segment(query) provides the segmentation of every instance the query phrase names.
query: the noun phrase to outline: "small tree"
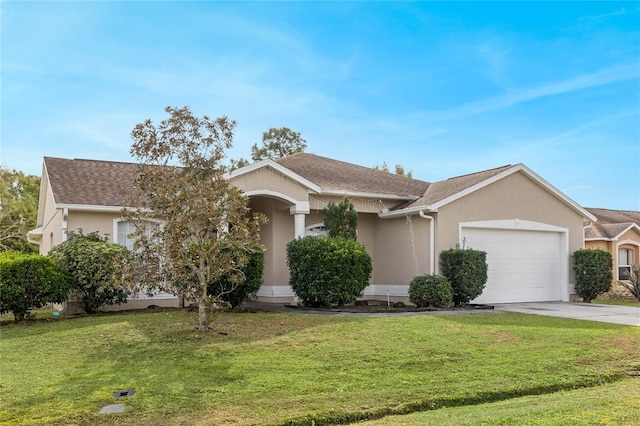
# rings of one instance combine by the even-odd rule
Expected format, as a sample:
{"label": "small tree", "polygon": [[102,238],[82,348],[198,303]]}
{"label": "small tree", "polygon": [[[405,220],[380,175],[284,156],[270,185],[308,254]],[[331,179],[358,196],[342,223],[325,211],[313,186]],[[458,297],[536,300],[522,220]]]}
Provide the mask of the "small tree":
{"label": "small tree", "polygon": [[576,292],[585,302],[589,303],[599,295],[609,291],[611,287],[613,278],[612,269],[612,257],[609,252],[599,249],[581,249],[573,253],[573,269],[575,274],[576,284]]}
{"label": "small tree", "polygon": [[128,251],[125,247],[107,242],[107,238],[101,238],[96,231],[85,235],[81,229],[78,233],[69,232],[66,241],[56,246],[49,252],[49,256],[57,262],[69,277],[71,293],[77,298],[77,303],[86,313],[93,314],[99,312],[104,305],[122,304],[126,302],[129,292],[121,285],[117,284],[115,275],[128,255]]}
{"label": "small tree", "polygon": [[[209,285],[226,276],[237,286],[241,281],[242,271],[259,237],[260,224],[267,222],[263,215],[250,213],[247,197],[224,177],[228,169],[222,163],[226,156],[224,151],[231,147],[235,122],[224,117],[213,120],[206,116],[196,118],[187,107],[179,108],[166,107],[165,111],[170,115],[156,127],[150,119],[136,125],[131,134],[133,140],[131,154],[140,161],[130,204],[139,208],[125,209],[121,214],[133,224],[135,261],[128,264],[127,275],[129,284],[135,291],[165,291],[198,303],[198,330],[203,331],[208,328],[208,308],[216,306],[222,294],[209,294]],[[149,219],[163,219],[163,224],[148,231]]]}
{"label": "small tree", "polygon": [[342,305],[354,302],[362,293],[368,284],[372,270],[372,261],[363,244],[351,239],[339,238],[331,238],[320,236],[309,236],[291,241],[287,246],[287,261],[290,271],[290,284],[295,292],[303,301],[304,305],[317,307],[332,305]]}
{"label": "small tree", "polygon": [[640,301],[640,264],[634,263],[631,267],[631,271],[627,274],[625,281],[619,281],[619,284],[625,288],[634,296],[636,300]]}
{"label": "small tree", "polygon": [[329,204],[323,211],[324,219],[324,224],[328,231],[329,237],[339,237],[356,240],[357,238],[357,225],[358,215],[353,205],[347,196],[344,196],[342,200],[337,204],[331,201]]}
{"label": "small tree", "polygon": [[26,236],[27,232],[36,227],[40,180],[40,176],[26,175],[21,172],[0,167],[0,251],[18,251],[26,253],[37,253],[37,245],[28,242]]}
{"label": "small tree", "polygon": [[451,285],[453,293],[453,301],[456,306],[466,305],[470,301],[481,295],[488,279],[488,269],[485,252],[466,248],[457,248],[441,252],[441,272],[449,281]]}
{"label": "small tree", "polygon": [[64,272],[54,260],[45,256],[24,254],[12,252],[0,253],[0,313],[12,312],[16,321],[22,321],[32,308],[39,308],[51,303],[61,303],[66,300],[68,292],[68,284]]}
{"label": "small tree", "polygon": [[266,159],[276,159],[288,156],[305,150],[307,146],[306,141],[302,138],[300,133],[293,131],[285,126],[280,128],[271,128],[267,131],[263,133],[262,144],[262,148],[255,144],[251,147],[252,155],[252,160],[255,162]]}
{"label": "small tree", "polygon": [[409,300],[418,307],[447,307],[451,305],[453,296],[451,285],[446,277],[438,275],[421,275],[415,277],[411,282],[409,288]]}

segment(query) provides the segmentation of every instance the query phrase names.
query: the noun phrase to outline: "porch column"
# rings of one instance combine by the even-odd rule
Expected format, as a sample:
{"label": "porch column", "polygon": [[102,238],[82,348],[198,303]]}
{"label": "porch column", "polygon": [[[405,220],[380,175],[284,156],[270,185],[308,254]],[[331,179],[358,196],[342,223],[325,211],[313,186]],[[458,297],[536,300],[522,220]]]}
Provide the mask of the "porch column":
{"label": "porch column", "polygon": [[304,202],[298,202],[294,205],[290,207],[290,212],[294,217],[294,238],[299,238],[304,237],[306,224],[305,219],[306,214],[309,214],[310,210],[308,201]]}

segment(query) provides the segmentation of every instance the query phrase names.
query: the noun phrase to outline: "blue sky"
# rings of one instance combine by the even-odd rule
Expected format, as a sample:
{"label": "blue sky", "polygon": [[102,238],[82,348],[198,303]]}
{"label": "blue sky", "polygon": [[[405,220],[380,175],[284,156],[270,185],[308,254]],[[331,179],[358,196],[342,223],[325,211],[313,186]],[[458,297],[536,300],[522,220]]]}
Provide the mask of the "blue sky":
{"label": "blue sky", "polygon": [[214,117],[226,115],[237,121],[234,147],[229,153],[230,158],[250,157],[250,148],[268,128],[285,126],[301,133],[308,143],[308,152],[366,166],[401,164],[421,180],[434,181],[509,164],[523,163],[584,207],[640,210],[640,2],[187,2],[1,2],[1,165],[39,176],[43,156],[129,161],[130,133],[135,124],[149,118],[158,121],[165,118],[164,106],[190,106],[194,113]]}

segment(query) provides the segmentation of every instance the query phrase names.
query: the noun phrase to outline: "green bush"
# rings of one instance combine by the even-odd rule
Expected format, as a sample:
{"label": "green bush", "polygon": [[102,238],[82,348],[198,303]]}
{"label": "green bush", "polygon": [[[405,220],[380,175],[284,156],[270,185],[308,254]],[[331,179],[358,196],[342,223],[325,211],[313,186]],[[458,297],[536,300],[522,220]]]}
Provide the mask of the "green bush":
{"label": "green bush", "polygon": [[324,224],[328,231],[328,235],[333,238],[338,237],[356,240],[357,238],[357,226],[358,216],[354,206],[348,197],[344,196],[340,203],[330,202],[327,207],[323,209]]}
{"label": "green bush", "polygon": [[0,255],[0,313],[13,312],[16,321],[22,321],[32,308],[40,308],[50,303],[61,303],[66,300],[68,293],[68,283],[63,271],[55,261],[45,256],[23,254],[3,251]]}
{"label": "green bush", "polygon": [[488,270],[485,252],[467,248],[463,249],[456,248],[441,252],[440,259],[441,272],[449,281],[452,288],[454,306],[460,306],[465,305],[482,294],[488,278],[487,274]]}
{"label": "green bush", "polygon": [[302,300],[305,305],[314,307],[334,305],[342,305],[353,303],[362,293],[368,284],[372,270],[372,263],[370,255],[366,251],[364,245],[352,239],[315,236],[309,236],[291,241],[287,246],[287,261],[290,271],[290,284],[294,291]]}
{"label": "green bush", "polygon": [[438,275],[421,275],[415,277],[411,282],[409,288],[409,300],[418,307],[449,307],[453,299],[452,289],[451,285],[446,277]]}
{"label": "green bush", "polygon": [[264,250],[262,246],[256,244],[251,251],[247,253],[248,259],[247,263],[242,270],[242,280],[238,283],[234,282],[233,277],[226,275],[219,280],[209,285],[207,290],[210,295],[218,296],[224,301],[230,304],[232,308],[240,305],[251,297],[255,295],[260,288],[263,282],[264,260]]}
{"label": "green bush", "polygon": [[91,314],[99,312],[104,305],[112,305],[125,303],[129,294],[125,288],[116,284],[114,278],[117,269],[128,254],[128,250],[122,246],[106,242],[96,232],[85,235],[81,231],[77,233],[69,233],[67,241],[54,247],[48,255],[58,262],[70,279],[70,290],[77,299],[78,305],[86,312]]}
{"label": "green bush", "polygon": [[585,302],[589,303],[599,295],[610,290],[613,280],[612,267],[613,263],[611,253],[600,249],[581,249],[573,253],[573,268],[575,275],[576,284],[575,286],[576,292]]}

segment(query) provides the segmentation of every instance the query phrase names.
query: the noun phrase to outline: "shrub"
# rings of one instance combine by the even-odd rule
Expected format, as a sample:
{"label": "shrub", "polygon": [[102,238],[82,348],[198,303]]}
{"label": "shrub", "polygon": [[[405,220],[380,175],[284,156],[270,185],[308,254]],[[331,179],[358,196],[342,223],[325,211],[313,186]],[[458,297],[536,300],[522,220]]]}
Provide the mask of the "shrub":
{"label": "shrub", "polygon": [[70,279],[70,289],[77,299],[78,304],[86,313],[97,313],[105,305],[121,304],[127,301],[128,292],[125,288],[115,283],[114,276],[119,266],[128,254],[128,250],[124,246],[108,243],[95,232],[85,235],[81,231],[77,233],[69,233],[67,241],[54,247],[48,255],[58,262]]}
{"label": "shrub", "polygon": [[634,263],[631,267],[631,273],[626,276],[626,281],[619,281],[619,284],[625,288],[634,296],[636,300],[640,301],[640,264]]}
{"label": "shrub", "polygon": [[66,300],[68,292],[68,283],[63,271],[55,261],[45,256],[5,252],[0,254],[0,313],[12,312],[16,321],[22,321],[32,308],[40,308],[49,303],[61,303]]}
{"label": "shrub", "polygon": [[452,288],[454,306],[460,306],[465,305],[482,294],[488,278],[487,274],[488,268],[486,261],[486,252],[471,249],[467,248],[463,249],[456,248],[441,252],[441,272],[449,281]]}
{"label": "shrub", "polygon": [[305,305],[315,307],[333,305],[342,305],[354,302],[362,293],[368,284],[372,270],[372,261],[363,244],[352,239],[340,238],[331,238],[319,236],[310,236],[294,240],[287,245],[287,261],[290,271],[290,284],[294,291],[302,300]]}
{"label": "shrub", "polygon": [[357,238],[357,225],[358,215],[353,205],[347,196],[344,196],[340,203],[330,202],[328,206],[323,210],[324,222],[325,227],[327,228],[329,237],[338,237],[356,240]]}
{"label": "shrub", "polygon": [[599,295],[610,290],[613,278],[612,269],[612,257],[609,252],[599,249],[581,249],[573,253],[573,269],[575,274],[576,286],[575,284],[576,292],[585,302],[589,303]]}
{"label": "shrub", "polygon": [[453,301],[452,289],[451,285],[446,277],[438,275],[421,275],[415,277],[411,282],[409,288],[409,300],[418,307],[449,307]]}
{"label": "shrub", "polygon": [[227,274],[219,280],[213,283],[208,286],[208,294],[213,295],[219,295],[220,299],[230,304],[232,308],[238,306],[256,294],[263,282],[264,258],[264,248],[256,243],[252,251],[247,253],[248,260],[242,271],[240,282],[235,282],[234,278]]}

